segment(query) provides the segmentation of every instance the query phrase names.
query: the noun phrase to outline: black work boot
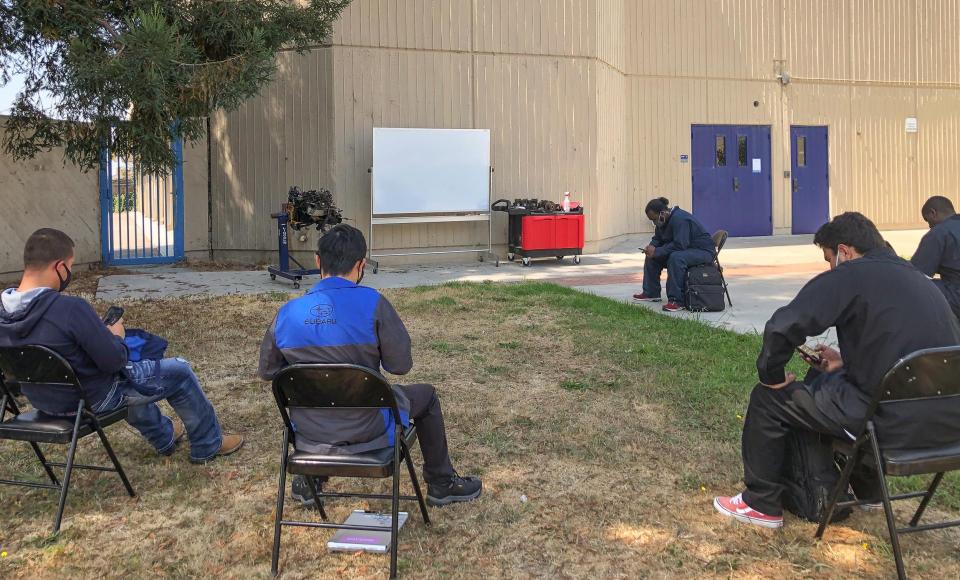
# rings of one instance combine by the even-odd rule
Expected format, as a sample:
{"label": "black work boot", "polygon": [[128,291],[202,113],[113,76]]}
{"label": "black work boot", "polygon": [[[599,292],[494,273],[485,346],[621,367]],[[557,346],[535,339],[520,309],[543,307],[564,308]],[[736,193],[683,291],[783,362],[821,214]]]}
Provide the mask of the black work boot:
{"label": "black work boot", "polygon": [[479,478],[470,476],[461,478],[455,471],[453,476],[447,479],[428,483],[427,503],[434,507],[440,507],[454,503],[471,501],[479,497],[482,491],[482,483]]}
{"label": "black work boot", "polygon": [[[306,478],[308,476],[299,475],[295,475],[291,483],[291,497],[305,507],[314,507],[315,501]],[[313,477],[315,487],[318,494],[322,492],[322,486],[329,478],[322,476],[320,477]]]}

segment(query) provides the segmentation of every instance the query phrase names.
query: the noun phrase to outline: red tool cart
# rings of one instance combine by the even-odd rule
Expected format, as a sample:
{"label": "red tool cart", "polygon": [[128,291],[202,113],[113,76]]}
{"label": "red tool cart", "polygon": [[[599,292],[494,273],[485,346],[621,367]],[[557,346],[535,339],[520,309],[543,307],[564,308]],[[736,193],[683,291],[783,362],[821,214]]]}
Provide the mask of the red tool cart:
{"label": "red tool cart", "polygon": [[584,221],[583,208],[576,202],[572,203],[570,212],[563,212],[556,203],[543,200],[525,200],[517,199],[512,204],[507,200],[499,200],[492,205],[491,209],[508,213],[508,260],[513,261],[519,256],[524,266],[529,266],[532,258],[542,258],[553,257],[559,260],[572,255],[575,263],[579,264],[584,245]]}

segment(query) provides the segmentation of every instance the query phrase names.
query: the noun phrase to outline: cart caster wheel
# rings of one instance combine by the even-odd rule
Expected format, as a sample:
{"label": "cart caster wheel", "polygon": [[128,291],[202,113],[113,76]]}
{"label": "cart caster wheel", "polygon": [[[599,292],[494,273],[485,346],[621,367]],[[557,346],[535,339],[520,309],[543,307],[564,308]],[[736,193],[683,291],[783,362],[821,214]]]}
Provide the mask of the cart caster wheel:
{"label": "cart caster wheel", "polygon": [[482,263],[483,261],[484,263],[484,258],[481,254],[478,258],[478,261]]}
{"label": "cart caster wheel", "polygon": [[378,268],[374,268],[373,271],[374,274],[377,274],[378,272]]}
{"label": "cart caster wheel", "polygon": [[511,262],[513,262],[514,261],[516,257],[515,254],[511,253],[508,253],[507,256],[507,260]]}
{"label": "cart caster wheel", "polygon": [[497,257],[495,263],[495,267],[497,267],[498,269],[500,262],[499,257]]}
{"label": "cart caster wheel", "polygon": [[270,279],[273,281],[277,280],[276,279],[276,275],[274,274],[270,274]]}
{"label": "cart caster wheel", "polygon": [[293,284],[293,288],[295,289],[299,289],[300,287],[300,283],[295,281]]}
{"label": "cart caster wheel", "polygon": [[557,261],[562,261],[565,257],[566,256],[556,256]]}
{"label": "cart caster wheel", "polygon": [[574,258],[574,262],[575,264],[579,264],[581,263],[581,259],[579,255],[575,255]]}
{"label": "cart caster wheel", "polygon": [[528,257],[524,257],[523,259],[522,257],[522,262],[523,266],[528,267],[529,267],[531,263],[531,259]]}

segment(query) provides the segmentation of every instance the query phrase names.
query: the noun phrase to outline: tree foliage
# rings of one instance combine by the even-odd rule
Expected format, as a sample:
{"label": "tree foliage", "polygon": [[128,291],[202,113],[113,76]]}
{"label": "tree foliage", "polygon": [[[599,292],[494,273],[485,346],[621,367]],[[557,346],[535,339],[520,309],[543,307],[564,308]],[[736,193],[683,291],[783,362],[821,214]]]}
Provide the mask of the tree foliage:
{"label": "tree foliage", "polygon": [[144,170],[165,173],[175,164],[169,145],[172,135],[193,142],[205,134],[204,118],[217,110],[233,110],[270,80],[276,69],[276,54],[288,48],[302,52],[327,40],[333,23],[350,0],[0,0],[0,82],[6,84],[13,76],[22,77],[24,86],[14,102],[3,136],[3,150],[21,160],[55,147],[64,147],[66,159],[87,169],[97,166],[101,146],[112,131],[112,151],[137,158]]}

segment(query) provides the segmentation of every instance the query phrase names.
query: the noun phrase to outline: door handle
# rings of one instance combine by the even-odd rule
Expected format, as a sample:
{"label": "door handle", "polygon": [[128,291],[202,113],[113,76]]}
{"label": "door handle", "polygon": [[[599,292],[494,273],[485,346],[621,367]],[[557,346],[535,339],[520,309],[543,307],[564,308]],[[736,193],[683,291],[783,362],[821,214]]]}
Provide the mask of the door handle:
{"label": "door handle", "polygon": [[792,182],[792,190],[795,194],[799,189],[798,179],[793,177]]}
{"label": "door handle", "polygon": [[735,192],[739,191],[740,187],[740,185],[739,178],[735,177],[733,179],[733,188],[734,192]]}

